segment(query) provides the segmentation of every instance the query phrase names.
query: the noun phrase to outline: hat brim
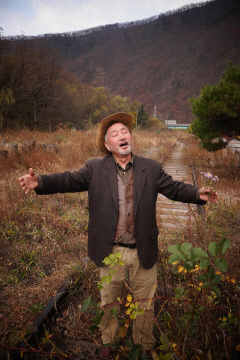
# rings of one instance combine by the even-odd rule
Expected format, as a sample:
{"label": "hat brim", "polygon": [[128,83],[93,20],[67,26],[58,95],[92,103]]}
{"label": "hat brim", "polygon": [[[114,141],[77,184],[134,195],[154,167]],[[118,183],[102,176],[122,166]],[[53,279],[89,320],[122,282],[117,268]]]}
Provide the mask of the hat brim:
{"label": "hat brim", "polygon": [[97,147],[101,152],[105,153],[109,153],[104,144],[105,135],[107,131],[107,130],[112,124],[120,122],[127,126],[131,133],[134,116],[124,112],[119,112],[121,113],[116,113],[109,116],[100,121],[97,125],[96,143]]}

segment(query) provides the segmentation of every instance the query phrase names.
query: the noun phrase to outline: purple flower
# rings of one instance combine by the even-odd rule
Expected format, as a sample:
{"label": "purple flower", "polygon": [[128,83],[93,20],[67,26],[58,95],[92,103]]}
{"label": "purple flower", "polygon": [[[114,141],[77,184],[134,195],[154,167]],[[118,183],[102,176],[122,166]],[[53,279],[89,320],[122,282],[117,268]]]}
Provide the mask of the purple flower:
{"label": "purple flower", "polygon": [[208,171],[206,172],[201,171],[200,174],[204,175],[202,176],[208,179],[217,182],[215,181],[219,181],[219,180],[218,176],[214,176],[209,172]]}

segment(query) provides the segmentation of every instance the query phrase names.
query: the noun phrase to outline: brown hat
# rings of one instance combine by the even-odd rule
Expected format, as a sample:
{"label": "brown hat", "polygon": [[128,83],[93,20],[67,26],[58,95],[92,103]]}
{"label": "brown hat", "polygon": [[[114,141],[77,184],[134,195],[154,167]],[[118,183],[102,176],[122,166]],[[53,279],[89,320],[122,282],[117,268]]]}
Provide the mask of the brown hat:
{"label": "brown hat", "polygon": [[108,128],[114,123],[118,123],[118,122],[122,123],[127,126],[131,133],[132,127],[132,125],[134,117],[133,116],[129,114],[124,112],[119,112],[121,113],[116,113],[109,116],[100,121],[97,125],[96,143],[97,147],[101,152],[108,153],[108,151],[105,146],[104,144],[105,140],[104,138]]}

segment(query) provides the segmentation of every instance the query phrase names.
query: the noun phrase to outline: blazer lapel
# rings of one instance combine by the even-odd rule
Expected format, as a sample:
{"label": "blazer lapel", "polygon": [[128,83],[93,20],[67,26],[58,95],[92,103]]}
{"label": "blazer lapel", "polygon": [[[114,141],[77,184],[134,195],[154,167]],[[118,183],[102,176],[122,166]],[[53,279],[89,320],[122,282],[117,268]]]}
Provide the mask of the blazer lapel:
{"label": "blazer lapel", "polygon": [[134,156],[134,218],[135,218],[140,199],[142,195],[143,190],[146,179],[146,170],[144,166],[143,166],[139,157],[135,155]]}
{"label": "blazer lapel", "polygon": [[109,155],[106,159],[106,162],[104,168],[106,176],[106,181],[109,187],[110,191],[112,195],[113,200],[116,207],[118,210],[118,194],[117,175],[116,167],[113,156]]}

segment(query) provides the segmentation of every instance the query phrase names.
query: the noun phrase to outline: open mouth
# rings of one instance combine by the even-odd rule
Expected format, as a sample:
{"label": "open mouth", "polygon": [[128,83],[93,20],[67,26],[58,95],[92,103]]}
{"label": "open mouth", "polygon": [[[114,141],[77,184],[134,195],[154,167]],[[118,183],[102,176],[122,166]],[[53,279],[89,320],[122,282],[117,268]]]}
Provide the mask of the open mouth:
{"label": "open mouth", "polygon": [[121,148],[124,148],[128,146],[128,142],[124,142],[119,145]]}

